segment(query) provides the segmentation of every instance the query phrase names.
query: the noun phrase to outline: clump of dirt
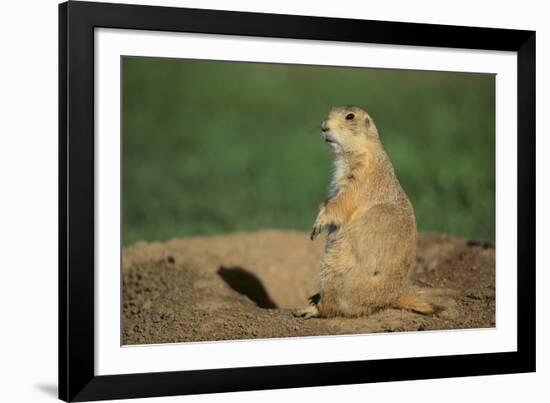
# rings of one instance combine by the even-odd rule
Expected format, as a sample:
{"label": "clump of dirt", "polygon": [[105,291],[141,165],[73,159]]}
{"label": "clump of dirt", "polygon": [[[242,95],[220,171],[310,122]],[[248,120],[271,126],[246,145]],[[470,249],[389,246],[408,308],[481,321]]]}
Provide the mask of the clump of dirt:
{"label": "clump of dirt", "polygon": [[257,232],[174,240],[163,243],[150,243],[140,242],[125,249],[123,255],[123,344],[165,343],[191,341],[243,339],[446,329],[486,328],[495,326],[495,250],[493,245],[458,239],[447,235],[419,234],[417,265],[411,274],[411,285],[418,295],[444,308],[441,312],[434,316],[425,316],[411,312],[393,309],[385,309],[363,318],[304,319],[292,317],[291,310],[307,304],[308,297],[318,291],[318,272],[323,250],[323,241],[311,242],[307,233],[287,231],[266,230]]}

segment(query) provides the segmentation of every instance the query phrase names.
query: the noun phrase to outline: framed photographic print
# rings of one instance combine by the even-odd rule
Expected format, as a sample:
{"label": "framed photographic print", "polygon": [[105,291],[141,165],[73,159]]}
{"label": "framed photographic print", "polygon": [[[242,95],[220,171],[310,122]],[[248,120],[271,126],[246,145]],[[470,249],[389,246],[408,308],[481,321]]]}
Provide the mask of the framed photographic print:
{"label": "framed photographic print", "polygon": [[79,401],[528,372],[535,371],[535,32],[527,31],[69,1],[59,6],[59,111],[60,219],[59,264],[59,398],[68,401]]}

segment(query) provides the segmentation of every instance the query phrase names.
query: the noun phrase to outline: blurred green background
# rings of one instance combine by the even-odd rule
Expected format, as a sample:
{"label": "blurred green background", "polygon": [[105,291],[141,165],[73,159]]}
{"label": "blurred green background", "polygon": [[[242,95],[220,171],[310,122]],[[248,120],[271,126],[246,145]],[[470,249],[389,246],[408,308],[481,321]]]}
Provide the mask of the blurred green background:
{"label": "blurred green background", "polygon": [[495,75],[459,73],[284,65],[126,57],[123,61],[123,243],[127,245],[139,240],[154,240],[271,228],[283,228],[309,231],[320,203],[326,196],[332,170],[331,157],[318,128],[331,106],[355,104],[367,109],[377,124],[383,144],[394,164],[398,177],[414,206],[419,230],[449,233],[470,239],[494,241],[495,232]]}

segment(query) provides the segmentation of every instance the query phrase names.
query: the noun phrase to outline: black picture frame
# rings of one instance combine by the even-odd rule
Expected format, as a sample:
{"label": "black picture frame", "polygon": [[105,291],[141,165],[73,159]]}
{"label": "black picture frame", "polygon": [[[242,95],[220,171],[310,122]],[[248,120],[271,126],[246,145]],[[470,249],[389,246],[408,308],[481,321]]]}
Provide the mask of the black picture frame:
{"label": "black picture frame", "polygon": [[[517,30],[328,18],[131,5],[69,1],[59,5],[59,398],[68,401],[81,401],[330,385],[529,372],[535,371],[535,32]],[[517,52],[517,109],[518,201],[517,322],[517,352],[324,363],[96,376],[94,370],[94,48],[94,28],[112,28],[336,41],[509,51]]]}

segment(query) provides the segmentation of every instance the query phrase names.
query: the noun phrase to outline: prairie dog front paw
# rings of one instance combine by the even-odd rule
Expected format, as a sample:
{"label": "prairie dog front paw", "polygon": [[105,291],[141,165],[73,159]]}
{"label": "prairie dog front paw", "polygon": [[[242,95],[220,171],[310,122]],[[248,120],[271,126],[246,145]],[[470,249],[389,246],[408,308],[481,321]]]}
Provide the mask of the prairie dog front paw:
{"label": "prairie dog front paw", "polygon": [[313,227],[310,235],[310,239],[313,240],[328,226],[328,224],[325,219],[324,211],[322,210],[321,210],[318,215],[313,225]]}

